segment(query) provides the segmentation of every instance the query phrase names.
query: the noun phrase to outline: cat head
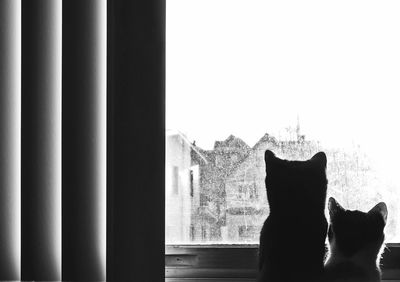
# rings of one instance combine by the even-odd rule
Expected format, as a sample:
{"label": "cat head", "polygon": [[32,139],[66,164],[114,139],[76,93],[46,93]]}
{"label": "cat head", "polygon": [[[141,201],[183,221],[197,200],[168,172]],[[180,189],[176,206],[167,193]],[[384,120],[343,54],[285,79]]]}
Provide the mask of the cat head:
{"label": "cat head", "polygon": [[328,236],[331,247],[333,247],[342,254],[346,256],[351,256],[368,246],[378,254],[384,240],[384,228],[386,224],[388,211],[385,203],[381,202],[376,205],[368,212],[363,212],[356,210],[345,210],[335,199],[331,197],[328,203],[328,207],[330,218],[330,225],[328,233]]}
{"label": "cat head", "polygon": [[299,212],[312,215],[323,215],[325,204],[327,186],[326,169],[327,159],[325,153],[321,152],[317,153],[310,159],[306,161],[290,161],[281,159],[276,157],[273,152],[267,150],[265,153],[266,175],[265,181],[270,209],[271,214],[275,212],[287,214],[292,216]]}

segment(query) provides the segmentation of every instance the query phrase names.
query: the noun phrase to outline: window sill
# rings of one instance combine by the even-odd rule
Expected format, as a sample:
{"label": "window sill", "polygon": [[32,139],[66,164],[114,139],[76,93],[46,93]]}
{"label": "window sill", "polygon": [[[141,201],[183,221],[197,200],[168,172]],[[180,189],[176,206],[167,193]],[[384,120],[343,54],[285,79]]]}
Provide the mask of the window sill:
{"label": "window sill", "polygon": [[[184,281],[206,281],[210,282],[217,281],[247,282],[254,281],[257,275],[258,244],[246,245],[208,245],[202,244],[200,245],[166,245],[165,250],[165,277],[167,282]],[[387,244],[387,249],[383,256],[382,263],[383,281],[400,282],[400,244]]]}

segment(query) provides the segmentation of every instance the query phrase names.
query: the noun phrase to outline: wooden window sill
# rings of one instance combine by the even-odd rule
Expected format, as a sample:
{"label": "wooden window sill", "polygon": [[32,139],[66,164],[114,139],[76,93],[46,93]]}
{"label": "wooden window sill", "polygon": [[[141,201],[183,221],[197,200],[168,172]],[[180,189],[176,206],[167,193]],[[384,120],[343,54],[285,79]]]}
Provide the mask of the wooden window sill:
{"label": "wooden window sill", "polygon": [[[218,281],[246,282],[255,280],[257,273],[258,245],[169,245],[165,246],[165,281],[171,282],[180,281],[205,281],[209,282]],[[400,282],[400,244],[387,244],[387,249],[383,256],[382,262],[383,281]]]}

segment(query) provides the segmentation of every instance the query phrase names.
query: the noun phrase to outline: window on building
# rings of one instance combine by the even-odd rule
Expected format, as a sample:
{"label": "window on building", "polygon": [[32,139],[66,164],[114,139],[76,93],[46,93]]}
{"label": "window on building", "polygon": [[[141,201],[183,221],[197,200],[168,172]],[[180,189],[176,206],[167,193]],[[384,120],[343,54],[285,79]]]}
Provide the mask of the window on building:
{"label": "window on building", "polygon": [[253,226],[249,226],[243,225],[241,227],[240,225],[238,229],[239,239],[242,241],[246,241],[248,240],[252,241],[254,234],[256,230],[257,229]]}
{"label": "window on building", "polygon": [[202,239],[204,242],[207,238],[207,227],[203,225],[201,227],[201,233]]}
{"label": "window on building", "polygon": [[200,206],[203,207],[208,205],[208,196],[203,193],[201,194],[200,195]]}
{"label": "window on building", "polygon": [[245,187],[243,185],[239,185],[238,188],[238,196],[237,194],[238,199],[246,198],[245,197]]}
{"label": "window on building", "polygon": [[191,223],[190,230],[190,237],[191,241],[195,241],[195,226],[192,224]]}
{"label": "window on building", "polygon": [[[201,238],[209,243],[226,244],[243,243],[242,236],[249,243],[258,243],[260,229],[269,212],[265,183],[264,151],[268,148],[281,158],[303,160],[310,158],[319,151],[327,153],[328,196],[333,196],[346,208],[367,211],[380,201],[386,201],[389,211],[386,242],[400,242],[400,183],[397,178],[400,155],[400,134],[397,129],[400,116],[398,109],[400,46],[398,35],[400,4],[375,5],[371,2],[343,1],[332,3],[301,2],[291,1],[289,6],[282,1],[208,0],[167,0],[166,58],[166,129],[172,130],[181,143],[179,148],[167,143],[170,161],[166,164],[178,163],[182,170],[197,165],[199,171],[187,177],[180,176],[181,197],[167,198],[167,206],[173,211],[166,220],[182,226],[182,230],[189,230],[190,224],[210,226],[216,232],[201,231]],[[178,244],[193,243],[190,234],[166,240]],[[167,182],[177,194],[178,181]],[[178,173],[174,170],[174,179],[178,179]]]}
{"label": "window on building", "polygon": [[239,157],[237,156],[239,155],[233,154],[232,153],[230,160],[232,163],[237,163]]}
{"label": "window on building", "polygon": [[249,197],[249,198],[254,200],[258,198],[258,191],[257,187],[256,182],[254,179],[253,182],[249,188],[250,188]]}
{"label": "window on building", "polygon": [[215,156],[215,165],[218,169],[219,168],[223,167],[224,160],[224,156],[220,155],[217,153]]}
{"label": "window on building", "polygon": [[179,193],[179,167],[175,166],[173,168],[172,175],[172,184],[173,194],[176,195]]}
{"label": "window on building", "polygon": [[194,181],[193,170],[191,170],[189,171],[190,175],[190,196],[193,197],[194,187]]}

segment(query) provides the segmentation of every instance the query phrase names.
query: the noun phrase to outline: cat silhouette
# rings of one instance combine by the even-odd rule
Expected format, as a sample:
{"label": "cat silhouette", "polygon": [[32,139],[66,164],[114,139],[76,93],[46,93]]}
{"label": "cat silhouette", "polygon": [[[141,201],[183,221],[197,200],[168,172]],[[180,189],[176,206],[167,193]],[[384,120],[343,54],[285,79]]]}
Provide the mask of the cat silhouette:
{"label": "cat silhouette", "polygon": [[381,281],[381,272],[379,266],[380,255],[384,241],[384,228],[386,224],[388,211],[385,203],[380,202],[367,213],[356,210],[345,210],[334,198],[329,198],[328,206],[330,217],[330,224],[328,234],[330,253],[325,265],[325,281],[330,282],[342,281],[355,282],[376,282]]}
{"label": "cat silhouette", "polygon": [[320,281],[323,274],[325,251],[325,243],[328,225],[324,212],[326,199],[327,184],[326,169],[327,159],[325,153],[319,152],[307,161],[290,161],[277,158],[272,151],[265,151],[266,176],[265,181],[270,212],[262,228],[260,236],[259,259],[259,274],[257,278],[257,282],[272,281]]}

